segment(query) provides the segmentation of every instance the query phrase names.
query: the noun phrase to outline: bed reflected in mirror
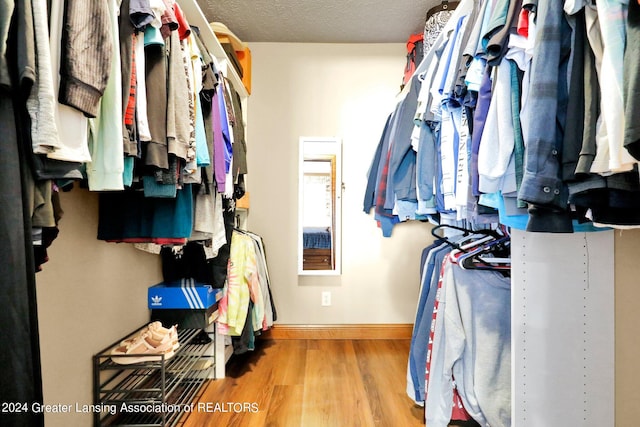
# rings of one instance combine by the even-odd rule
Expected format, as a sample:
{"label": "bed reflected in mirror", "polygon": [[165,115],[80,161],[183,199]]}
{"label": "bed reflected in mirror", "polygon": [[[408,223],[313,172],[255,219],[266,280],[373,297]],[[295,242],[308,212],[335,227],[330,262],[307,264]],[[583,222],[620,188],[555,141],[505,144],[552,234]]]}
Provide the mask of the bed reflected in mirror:
{"label": "bed reflected in mirror", "polygon": [[302,137],[300,141],[299,186],[298,264],[298,274],[319,275],[340,274],[340,243],[341,169],[341,149],[340,141],[335,138],[310,138]]}

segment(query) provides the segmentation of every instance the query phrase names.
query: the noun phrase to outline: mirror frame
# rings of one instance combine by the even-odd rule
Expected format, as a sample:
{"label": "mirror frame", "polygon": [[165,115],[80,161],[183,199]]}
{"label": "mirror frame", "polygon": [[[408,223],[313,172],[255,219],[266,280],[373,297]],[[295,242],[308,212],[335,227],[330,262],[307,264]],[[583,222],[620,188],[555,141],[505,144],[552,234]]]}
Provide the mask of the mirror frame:
{"label": "mirror frame", "polygon": [[[341,140],[336,137],[299,137],[298,183],[298,215],[297,238],[297,265],[298,275],[312,276],[327,276],[340,275],[342,266],[341,259],[341,229],[342,207],[342,147]],[[303,263],[303,246],[304,184],[303,164],[305,160],[314,159],[326,159],[332,155],[335,159],[335,175],[333,207],[334,237],[332,244],[333,255],[335,259],[334,268],[330,270],[304,270]]]}

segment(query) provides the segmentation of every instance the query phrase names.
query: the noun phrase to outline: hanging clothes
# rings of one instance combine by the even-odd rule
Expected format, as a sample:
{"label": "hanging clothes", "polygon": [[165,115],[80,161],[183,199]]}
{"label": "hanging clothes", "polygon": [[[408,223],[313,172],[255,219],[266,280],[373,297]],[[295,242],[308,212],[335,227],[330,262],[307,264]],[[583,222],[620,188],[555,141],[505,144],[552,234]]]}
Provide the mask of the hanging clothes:
{"label": "hanging clothes", "polygon": [[113,52],[110,75],[95,118],[89,119],[89,149],[92,159],[86,168],[87,177],[90,190],[95,191],[124,190],[123,176],[124,168],[124,148],[122,142],[123,131],[126,127],[123,121],[123,97],[122,88],[126,86],[129,96],[129,85],[122,85],[124,81],[130,82],[130,74],[128,77],[121,72],[121,63],[120,49],[115,48],[119,42],[118,35],[118,12],[115,1],[109,1],[109,6]]}
{"label": "hanging clothes", "polygon": [[454,265],[455,258],[450,256],[445,259],[442,269],[442,285],[438,296],[439,308],[433,337],[434,341],[425,405],[426,423],[430,426],[447,426],[451,418],[454,387],[457,391],[467,412],[481,425],[507,427],[511,425],[510,286],[510,279],[495,271],[466,270]]}
{"label": "hanging clothes", "polygon": [[256,234],[235,230],[232,235],[229,260],[228,277],[223,290],[223,295],[219,303],[219,316],[217,322],[218,331],[223,334],[232,336],[235,355],[254,350],[254,336],[271,327],[276,317],[271,296],[265,255],[262,240]]}
{"label": "hanging clothes", "polygon": [[510,425],[510,286],[508,257],[509,237],[498,230],[479,230],[475,232],[455,227],[442,226],[445,231],[452,230],[453,234],[438,239],[424,250],[420,294],[417,306],[407,372],[407,393],[417,403],[425,406],[426,425],[445,426],[451,421],[475,420],[481,425]]}
{"label": "hanging clothes", "polygon": [[[373,160],[365,200],[365,211],[372,207],[385,237],[391,236],[392,227],[399,222],[430,217],[434,222],[463,221],[479,224],[507,217],[515,225],[531,231],[552,232],[595,231],[608,227],[640,227],[640,182],[632,135],[633,120],[625,118],[624,103],[629,103],[639,74],[634,72],[634,49],[622,49],[637,25],[635,15],[628,13],[628,6],[615,2],[590,3],[581,1],[554,0],[534,6],[531,1],[509,0],[465,0],[458,5],[431,45],[408,85],[403,89]],[[416,194],[406,194],[406,185],[398,186],[399,180],[412,174],[415,166]],[[415,110],[414,121],[404,120],[408,110]]]}
{"label": "hanging clothes", "polygon": [[423,50],[425,56],[435,43],[439,35],[452,15],[455,8],[447,8],[448,9],[434,11],[430,14],[428,11],[423,34]]}
{"label": "hanging clothes", "polygon": [[[120,19],[118,37],[115,42],[120,59],[110,78],[109,94],[113,85],[121,89],[121,101],[113,103],[106,95],[101,101],[102,115],[91,122],[91,150],[95,155],[94,161],[88,168],[90,189],[115,190],[125,184],[127,190],[100,195],[99,238],[109,241],[145,243],[168,243],[183,244],[188,240],[208,240],[208,248],[217,255],[226,255],[222,201],[216,202],[218,193],[230,202],[244,193],[243,175],[247,173],[243,115],[242,106],[237,91],[215,66],[213,58],[200,38],[198,30],[191,27],[177,4],[171,1],[155,2],[152,7],[139,10],[134,2],[124,1],[120,7],[120,15],[131,19]],[[121,126],[123,143],[117,161],[102,160],[114,155],[104,155],[108,142],[114,140],[100,133],[118,133],[116,124]],[[226,259],[214,262],[216,269],[226,268]],[[114,122],[113,117],[118,115],[116,106],[122,105],[121,118]],[[216,274],[222,287],[225,274]],[[121,84],[115,84],[120,74]]]}
{"label": "hanging clothes", "polygon": [[[0,238],[4,241],[0,251],[5,262],[0,283],[0,304],[11,309],[1,310],[0,322],[3,326],[4,349],[0,354],[0,401],[5,402],[19,402],[29,405],[36,402],[43,402],[34,259],[32,244],[31,212],[32,208],[27,191],[27,187],[33,173],[29,167],[29,158],[32,145],[27,107],[26,102],[35,83],[36,55],[33,42],[33,15],[30,1],[17,0],[3,3],[0,11],[0,132],[3,136],[0,145],[0,160],[3,165],[3,176],[0,182]],[[19,427],[44,426],[44,414],[36,411],[25,410],[2,413],[2,424]]]}
{"label": "hanging clothes", "polygon": [[445,257],[452,250],[451,246],[441,240],[435,242],[423,251],[427,255],[421,275],[421,284],[412,334],[407,379],[407,394],[418,404],[424,404],[426,391],[425,382],[425,369],[427,362],[427,352],[429,337],[437,291],[440,268]]}

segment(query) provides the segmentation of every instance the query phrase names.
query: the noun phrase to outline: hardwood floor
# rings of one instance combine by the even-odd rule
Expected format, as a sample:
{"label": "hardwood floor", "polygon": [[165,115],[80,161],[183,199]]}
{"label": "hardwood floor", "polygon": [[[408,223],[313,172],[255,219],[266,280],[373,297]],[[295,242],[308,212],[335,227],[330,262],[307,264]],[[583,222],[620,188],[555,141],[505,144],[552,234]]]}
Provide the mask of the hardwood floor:
{"label": "hardwood floor", "polygon": [[424,426],[423,409],[415,405],[406,393],[406,370],[409,347],[409,340],[261,340],[256,343],[256,350],[245,355],[233,356],[227,366],[227,378],[211,381],[205,385],[192,413],[183,419],[183,427],[235,426],[260,427],[264,426],[315,427]]}

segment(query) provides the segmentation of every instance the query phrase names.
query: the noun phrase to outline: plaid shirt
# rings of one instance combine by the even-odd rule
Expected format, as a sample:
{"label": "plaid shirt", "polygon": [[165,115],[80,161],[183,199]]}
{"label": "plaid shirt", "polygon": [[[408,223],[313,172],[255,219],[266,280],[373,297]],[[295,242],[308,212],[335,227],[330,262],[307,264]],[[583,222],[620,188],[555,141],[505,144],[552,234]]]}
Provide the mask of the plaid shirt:
{"label": "plaid shirt", "polygon": [[525,160],[523,177],[518,197],[528,203],[558,210],[567,210],[568,193],[560,175],[562,145],[568,97],[567,76],[571,34],[571,30],[564,14],[562,0],[546,0],[539,2],[537,20],[538,28],[530,74],[530,116],[527,122],[528,131],[523,130],[523,134],[527,135],[525,142]]}

